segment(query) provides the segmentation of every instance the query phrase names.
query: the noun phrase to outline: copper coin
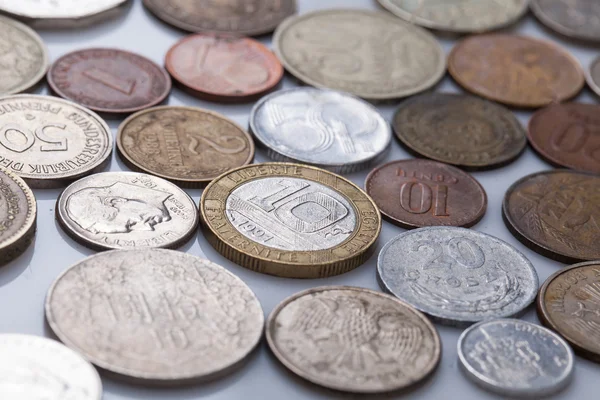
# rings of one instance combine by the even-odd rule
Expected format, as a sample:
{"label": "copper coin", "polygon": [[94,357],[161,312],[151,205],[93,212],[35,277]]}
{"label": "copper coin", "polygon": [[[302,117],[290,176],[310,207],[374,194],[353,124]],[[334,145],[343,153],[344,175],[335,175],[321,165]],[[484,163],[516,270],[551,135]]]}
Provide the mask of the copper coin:
{"label": "copper coin", "polygon": [[600,3],[596,0],[532,0],[530,7],[537,19],[552,30],[568,37],[589,41],[600,42]]}
{"label": "copper coin", "polygon": [[97,48],[81,50],[64,55],[55,62],[48,73],[47,79],[51,89],[61,97],[74,101],[92,110],[109,113],[131,113],[161,103],[168,95],[171,89],[171,78],[165,70],[150,60],[136,54],[122,50]]}
{"label": "copper coin", "polygon": [[192,94],[213,101],[243,101],[250,100],[273,89],[281,80],[283,76],[283,67],[274,54],[266,47],[257,41],[247,38],[220,37],[206,34],[198,34],[183,38],[170,49],[166,57],[166,68],[173,78]]}
{"label": "copper coin", "polygon": [[557,105],[552,105],[540,110],[533,115],[529,122],[528,137],[530,143],[542,158],[555,165],[580,170],[600,173],[600,106],[576,103],[566,103]]}
{"label": "copper coin", "polygon": [[552,170],[533,174],[520,179],[508,189],[503,202],[503,217],[506,225],[516,238],[535,251],[547,257],[567,263],[600,259],[600,230],[599,226],[600,216],[600,175],[567,170]]}
{"label": "copper coin", "polygon": [[513,106],[535,108],[572,98],[579,93],[585,83],[585,79],[579,61],[557,45],[528,37],[505,34],[488,34],[468,37],[454,47],[449,56],[449,72],[456,81],[467,90],[486,98]]}
{"label": "copper coin", "polygon": [[392,161],[373,170],[366,178],[365,189],[375,202],[384,216],[391,222],[404,228],[409,229],[428,226],[450,226],[469,227],[474,225],[484,216],[487,206],[487,196],[485,190],[475,178],[457,168],[439,162],[417,159]]}

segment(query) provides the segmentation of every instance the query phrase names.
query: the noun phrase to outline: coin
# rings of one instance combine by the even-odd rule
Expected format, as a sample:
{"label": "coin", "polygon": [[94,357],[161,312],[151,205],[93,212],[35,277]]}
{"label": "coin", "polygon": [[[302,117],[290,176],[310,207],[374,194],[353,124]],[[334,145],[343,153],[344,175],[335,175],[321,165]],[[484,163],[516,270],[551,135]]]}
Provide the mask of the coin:
{"label": "coin", "polygon": [[250,119],[250,130],[260,143],[267,148],[268,155],[273,159],[280,161],[296,161],[316,166],[339,173],[349,173],[363,169],[378,162],[386,155],[391,139],[391,131],[387,122],[373,106],[353,96],[344,93],[328,90],[309,88],[295,88],[276,92],[263,98],[252,109]]}
{"label": "coin", "polygon": [[530,8],[539,21],[554,31],[572,38],[593,41],[600,41],[600,3],[588,0],[532,0]]}
{"label": "coin", "polygon": [[449,72],[456,81],[467,90],[485,98],[518,107],[535,108],[545,106],[553,102],[560,102],[576,96],[583,87],[585,80],[579,61],[560,47],[552,43],[529,37],[505,34],[488,34],[468,37],[454,47],[449,56],[448,66]]}
{"label": "coin", "polygon": [[420,313],[408,305],[388,295],[367,289],[343,286],[330,286],[310,289],[291,296],[278,305],[269,317],[266,326],[266,334],[268,345],[279,361],[294,373],[311,382],[328,388],[348,392],[370,394],[404,389],[417,383],[431,375],[439,363],[441,354],[441,342],[435,327]]}
{"label": "coin", "polygon": [[320,278],[344,273],[358,267],[368,259],[375,247],[381,228],[381,217],[376,205],[360,188],[342,177],[314,167],[283,163],[264,163],[237,168],[222,175],[209,184],[203,193],[200,204],[201,220],[207,240],[225,257],[242,266],[257,272],[292,278]]}
{"label": "coin", "polygon": [[79,180],[67,187],[56,200],[56,218],[60,225],[71,238],[85,246],[98,250],[113,249],[167,248],[176,248],[181,246],[195,234],[199,218],[197,209],[191,197],[178,187],[160,178],[133,172],[108,172],[90,176]]}
{"label": "coin", "polygon": [[501,319],[477,324],[462,332],[458,344],[459,363],[466,376],[481,387],[504,396],[513,396],[536,398],[558,392],[570,383],[573,373],[574,357],[572,351],[566,342],[556,334],[545,328],[529,322],[512,319]]}
{"label": "coin", "polygon": [[205,259],[176,251],[156,249],[105,252],[87,258],[67,270],[52,285],[45,300],[46,318],[53,332],[68,346],[76,350],[97,366],[128,380],[151,384],[173,384],[217,378],[240,366],[261,340],[264,321],[263,311],[257,298],[243,281],[220,266]]}
{"label": "coin", "polygon": [[512,112],[499,105],[471,96],[435,93],[415,97],[403,102],[394,115],[392,125],[396,136],[412,152],[428,158],[470,169],[484,169],[502,166],[516,159],[524,150],[527,144],[525,131]]}
{"label": "coin", "polygon": [[423,91],[435,85],[445,75],[446,63],[443,50],[433,35],[423,29],[384,13],[352,9],[332,9],[308,13],[289,18],[277,28],[273,38],[274,49],[284,66],[293,76],[310,85],[340,90],[371,100],[383,100],[409,96]]}
{"label": "coin", "polygon": [[600,96],[600,57],[595,58],[591,64],[587,75],[586,76],[588,85],[596,94]]}
{"label": "coin", "polygon": [[63,56],[56,61],[49,70],[47,78],[51,89],[61,97],[74,101],[93,110],[108,113],[131,113],[161,103],[168,95],[171,89],[171,78],[164,69],[145,57],[124,50],[95,48],[75,51]]}
{"label": "coin", "polygon": [[566,263],[600,259],[600,230],[596,221],[600,221],[600,176],[588,173],[563,170],[555,170],[531,174],[514,183],[507,191],[503,203],[503,216],[506,226],[517,239],[535,251],[547,257]]}
{"label": "coin", "polygon": [[536,112],[530,119],[528,133],[528,139],[532,146],[542,158],[554,165],[592,172],[600,173],[600,106],[577,103],[565,103],[549,106]]}
{"label": "coin", "polygon": [[3,399],[12,400],[100,400],[102,396],[102,386],[100,378],[95,369],[78,354],[54,340],[47,339],[42,337],[19,334],[0,334],[0,372],[0,393]]}
{"label": "coin", "polygon": [[268,33],[273,31],[281,21],[296,12],[296,0],[239,0],[217,1],[175,0],[143,0],[143,4],[155,15],[165,22],[183,30],[194,32],[206,32],[225,33],[249,36],[254,36]]}
{"label": "coin", "polygon": [[254,157],[254,144],[249,134],[236,124],[220,114],[198,108],[175,106],[164,106],[141,111],[131,116],[120,125],[117,137],[117,150],[122,160],[133,169],[159,176],[186,187],[201,187],[219,175],[233,168],[251,163]]}
{"label": "coin", "polygon": [[74,103],[53,97],[34,95],[15,95],[0,98],[0,166],[18,175],[34,188],[62,187],[67,182],[103,169],[109,163],[112,150],[112,134],[107,124],[96,114]]}

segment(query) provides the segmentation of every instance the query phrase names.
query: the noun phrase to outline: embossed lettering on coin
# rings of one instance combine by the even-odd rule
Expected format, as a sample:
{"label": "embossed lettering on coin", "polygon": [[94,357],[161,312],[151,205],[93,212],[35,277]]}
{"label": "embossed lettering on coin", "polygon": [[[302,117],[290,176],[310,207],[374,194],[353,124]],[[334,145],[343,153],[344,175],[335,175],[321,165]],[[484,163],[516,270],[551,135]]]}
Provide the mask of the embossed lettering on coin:
{"label": "embossed lettering on coin", "polygon": [[578,39],[596,41],[600,41],[600,3],[596,1],[592,0],[532,0],[531,9],[537,18],[547,26],[555,31],[567,36]]}

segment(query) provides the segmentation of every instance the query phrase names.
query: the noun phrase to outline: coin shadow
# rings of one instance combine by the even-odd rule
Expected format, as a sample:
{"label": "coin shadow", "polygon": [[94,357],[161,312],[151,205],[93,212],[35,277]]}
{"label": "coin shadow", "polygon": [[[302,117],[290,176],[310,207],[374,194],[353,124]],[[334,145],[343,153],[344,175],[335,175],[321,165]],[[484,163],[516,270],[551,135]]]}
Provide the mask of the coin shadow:
{"label": "coin shadow", "polygon": [[70,246],[79,253],[81,253],[84,257],[88,257],[95,254],[99,253],[101,251],[95,251],[87,247],[80,244],[76,241],[71,238],[62,228],[59,223],[55,217],[54,222],[55,227],[63,242]]}
{"label": "coin shadow", "polygon": [[34,254],[34,250],[37,237],[37,233],[32,242],[24,252],[20,255],[8,263],[4,265],[0,266],[0,287],[4,286],[8,284],[20,276],[25,270],[29,268]]}

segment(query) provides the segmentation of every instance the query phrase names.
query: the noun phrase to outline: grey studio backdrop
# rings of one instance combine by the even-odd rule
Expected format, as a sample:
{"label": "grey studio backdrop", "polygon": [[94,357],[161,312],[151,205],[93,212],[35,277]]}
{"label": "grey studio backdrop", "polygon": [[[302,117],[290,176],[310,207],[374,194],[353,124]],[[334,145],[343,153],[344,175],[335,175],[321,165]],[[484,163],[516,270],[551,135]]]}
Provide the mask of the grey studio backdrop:
{"label": "grey studio backdrop", "polygon": [[[38,229],[36,241],[19,259],[0,269],[0,333],[14,332],[53,337],[44,320],[43,306],[47,289],[59,274],[70,266],[95,252],[77,244],[63,233],[54,219],[55,203],[60,190],[35,190],[38,206]],[[264,342],[240,370],[222,379],[213,382],[183,387],[158,389],[123,383],[103,376],[104,400],[137,399],[163,399],[182,400],[199,398],[217,400],[244,399],[330,399],[353,397],[321,389],[293,376],[272,357]],[[159,21],[143,8],[140,0],[134,0],[119,17],[84,29],[39,32],[49,48],[51,61],[72,50],[93,47],[115,47],[139,53],[162,65],[167,49],[186,34]],[[179,250],[196,255],[202,255],[223,266],[244,280],[257,295],[266,315],[283,299],[301,290],[322,285],[351,285],[379,290],[375,276],[376,254],[363,266],[341,276],[317,280],[293,280],[258,274],[231,263],[219,254],[199,235]],[[504,226],[501,216],[501,203],[506,189],[519,178],[531,173],[552,168],[528,148],[520,158],[503,168],[473,174],[483,185],[488,193],[489,205],[487,214],[473,229],[493,235],[510,243],[526,254],[537,270],[541,282],[563,266],[530,250],[516,240]],[[432,378],[413,390],[403,394],[386,395],[378,398],[441,399],[499,399],[469,383],[458,368],[456,345],[461,329],[437,325],[443,342],[443,352],[440,366]],[[532,16],[528,16],[507,31],[551,40],[569,49],[586,68],[599,51],[597,47],[569,41],[544,29]],[[600,366],[577,357],[574,380],[568,389],[553,397],[557,399],[584,399],[597,397],[600,389]],[[167,104],[201,107],[224,114],[246,128],[252,104],[236,105],[220,105],[196,99],[174,88]],[[375,0],[299,0],[299,12],[304,13],[314,9],[348,7],[374,10],[378,8]],[[405,230],[384,222],[378,250],[390,239]],[[411,157],[394,138],[391,151],[384,162]],[[445,92],[463,91],[447,76],[435,90]],[[457,37],[436,34],[448,54]],[[377,106],[389,122],[398,102]],[[586,88],[576,100],[596,104],[599,100]],[[368,170],[346,176],[362,187]],[[110,170],[128,170],[114,153]],[[534,308],[530,308],[523,319],[538,323]],[[293,87],[298,83],[286,75],[281,88]],[[527,124],[531,112],[517,112],[520,122]],[[109,119],[108,123],[115,135],[121,119]],[[264,152],[258,149],[255,162],[269,161]],[[202,190],[187,190],[197,203]],[[258,39],[268,46],[272,44],[268,35]],[[37,93],[48,94],[44,84]]]}

